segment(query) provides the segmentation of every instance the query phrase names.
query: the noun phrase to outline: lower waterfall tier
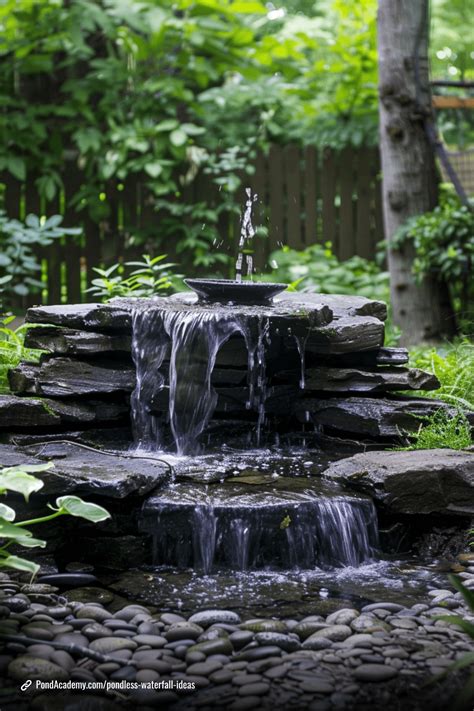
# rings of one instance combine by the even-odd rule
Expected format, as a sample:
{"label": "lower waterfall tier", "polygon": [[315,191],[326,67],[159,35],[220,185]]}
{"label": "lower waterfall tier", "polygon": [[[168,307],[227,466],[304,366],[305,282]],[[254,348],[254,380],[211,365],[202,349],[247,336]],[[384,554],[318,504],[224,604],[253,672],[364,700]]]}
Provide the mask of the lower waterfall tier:
{"label": "lower waterfall tier", "polygon": [[178,484],[146,501],[142,510],[141,528],[154,536],[154,563],[186,568],[193,567],[207,574],[217,567],[226,567],[242,571],[254,568],[271,568],[278,569],[356,566],[373,559],[378,545],[377,515],[372,501],[363,497],[347,496],[307,479],[279,479],[278,484],[248,485],[231,480],[223,484],[212,485]]}

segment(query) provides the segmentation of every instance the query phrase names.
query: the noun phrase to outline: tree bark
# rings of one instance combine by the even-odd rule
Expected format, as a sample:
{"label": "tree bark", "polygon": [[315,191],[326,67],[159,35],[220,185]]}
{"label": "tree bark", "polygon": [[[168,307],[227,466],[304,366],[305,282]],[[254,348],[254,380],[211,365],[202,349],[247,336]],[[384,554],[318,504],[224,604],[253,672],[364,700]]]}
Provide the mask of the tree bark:
{"label": "tree bark", "polygon": [[401,344],[407,345],[438,340],[453,334],[453,319],[446,288],[434,279],[426,278],[422,284],[417,284],[412,273],[414,250],[409,243],[397,250],[390,247],[397,229],[411,217],[433,209],[437,201],[437,176],[433,151],[424,129],[425,120],[432,114],[428,62],[428,0],[379,0],[378,20],[380,144],[383,180],[383,205],[385,232],[388,242],[388,262],[391,286],[391,299],[394,321],[402,330]]}

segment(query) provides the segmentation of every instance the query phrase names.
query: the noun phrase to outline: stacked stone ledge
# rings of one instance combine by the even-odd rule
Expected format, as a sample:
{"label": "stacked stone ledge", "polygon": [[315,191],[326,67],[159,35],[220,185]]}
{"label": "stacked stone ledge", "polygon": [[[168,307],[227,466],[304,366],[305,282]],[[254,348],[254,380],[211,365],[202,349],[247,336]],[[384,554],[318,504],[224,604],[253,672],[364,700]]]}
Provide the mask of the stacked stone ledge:
{"label": "stacked stone ledge", "polygon": [[[267,356],[266,373],[268,381],[266,408],[268,417],[284,421],[289,430],[309,421],[333,434],[377,441],[396,438],[400,431],[418,429],[420,416],[428,415],[444,405],[436,400],[407,396],[406,391],[434,390],[440,385],[434,375],[407,367],[408,355],[404,348],[384,348],[385,304],[362,297],[287,293],[277,298],[274,308],[255,309],[256,318],[260,312],[273,326],[273,333]],[[36,326],[27,331],[26,347],[45,350],[39,365],[24,363],[8,373],[12,394],[0,396],[0,431],[14,433],[85,431],[94,428],[124,427],[124,437],[130,437],[130,395],[135,386],[135,369],[131,355],[132,313],[137,304],[142,308],[189,308],[195,298],[187,294],[146,301],[119,299],[110,303],[36,307],[28,310],[27,322]],[[218,355],[212,383],[219,394],[214,418],[248,421],[247,352],[243,338],[234,335],[222,348]],[[153,406],[166,421],[168,405],[168,390],[166,384]],[[300,388],[301,362],[294,336],[305,340],[305,387]],[[166,377],[167,361],[162,369]]]}

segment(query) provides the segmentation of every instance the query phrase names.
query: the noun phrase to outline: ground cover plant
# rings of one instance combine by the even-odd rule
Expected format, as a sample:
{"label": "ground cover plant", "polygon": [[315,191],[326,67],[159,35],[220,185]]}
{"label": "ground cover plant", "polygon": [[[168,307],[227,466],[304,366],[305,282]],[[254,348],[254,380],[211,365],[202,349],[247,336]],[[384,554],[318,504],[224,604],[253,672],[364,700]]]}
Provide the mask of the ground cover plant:
{"label": "ground cover plant", "polygon": [[[48,508],[53,512],[43,516],[24,521],[16,521],[16,512],[13,506],[0,502],[0,568],[12,569],[36,574],[40,567],[36,562],[15,554],[11,554],[11,547],[16,546],[29,549],[46,547],[46,541],[34,537],[28,527],[40,524],[44,524],[64,515],[77,517],[96,523],[110,518],[110,514],[102,507],[92,503],[84,501],[79,497],[70,495],[56,498],[55,506],[48,504]],[[0,468],[0,495],[12,493],[21,494],[27,503],[30,495],[41,490],[45,483],[33,474],[50,470],[54,465],[50,462],[45,464],[35,465],[23,465]]]}

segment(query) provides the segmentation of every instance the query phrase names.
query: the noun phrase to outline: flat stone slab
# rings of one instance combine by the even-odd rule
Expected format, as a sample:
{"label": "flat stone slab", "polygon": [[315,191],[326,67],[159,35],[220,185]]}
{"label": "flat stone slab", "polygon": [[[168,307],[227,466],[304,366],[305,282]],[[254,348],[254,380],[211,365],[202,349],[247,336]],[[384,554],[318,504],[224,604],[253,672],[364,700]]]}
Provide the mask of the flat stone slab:
{"label": "flat stone slab", "polygon": [[57,355],[79,356],[84,355],[93,355],[107,353],[123,352],[131,353],[131,339],[129,335],[99,333],[59,327],[38,326],[27,330],[25,337],[25,347],[44,350]]}
{"label": "flat stone slab", "polygon": [[340,392],[378,392],[406,390],[436,390],[440,385],[436,376],[418,369],[412,369],[392,367],[382,367],[376,370],[357,368],[343,368],[320,367],[306,369],[305,384],[305,390]]}
{"label": "flat stone slab", "polygon": [[383,346],[384,338],[384,323],[379,319],[372,316],[345,316],[335,319],[327,326],[311,329],[305,345],[306,352],[314,354],[340,354],[377,349]]}
{"label": "flat stone slab", "polygon": [[375,438],[389,438],[398,437],[404,430],[411,431],[418,429],[420,422],[420,418],[429,416],[441,408],[450,410],[445,403],[432,399],[413,398],[400,396],[388,398],[357,397],[317,399],[313,398],[304,398],[294,403],[294,412],[302,422],[310,420],[317,424],[337,430]]}
{"label": "flat stone slab", "polygon": [[121,393],[129,393],[135,388],[135,370],[131,362],[119,364],[114,361],[103,362],[99,364],[60,357],[49,359],[38,366],[26,364],[22,364],[9,372],[9,381],[11,389],[14,393],[21,394],[43,395],[49,397],[61,397]]}
{"label": "flat stone slab", "polygon": [[72,445],[52,442],[45,445],[34,445],[20,448],[8,445],[0,445],[0,460],[5,467],[29,464],[42,464],[47,461],[53,461],[54,469],[34,474],[44,482],[44,486],[37,495],[56,496],[73,493],[82,495],[86,494],[104,496],[120,499],[133,494],[143,496],[165,482],[169,477],[169,469],[165,464],[152,460],[152,455],[142,458],[130,458],[108,455],[98,452],[94,452]]}
{"label": "flat stone slab", "polygon": [[124,305],[92,303],[93,304],[77,304],[42,306],[35,307],[28,309],[26,316],[26,323],[36,323],[49,324],[68,328],[95,331],[114,332],[118,331],[131,332],[132,322],[132,308],[128,305]]}
{"label": "flat stone slab", "polygon": [[127,417],[129,410],[127,403],[107,402],[96,400],[89,400],[85,402],[60,402],[48,399],[21,397],[13,395],[0,395],[0,429],[10,430],[37,427],[52,427],[67,423],[87,423],[115,421]]}
{"label": "flat stone slab", "polygon": [[318,294],[304,291],[306,292],[284,292],[276,297],[273,302],[276,304],[283,302],[290,302],[306,304],[315,303],[324,303],[331,309],[335,318],[339,318],[349,316],[371,316],[379,319],[383,321],[387,319],[387,305],[383,302],[369,299],[363,296]]}
{"label": "flat stone slab", "polygon": [[470,516],[474,515],[474,452],[460,451],[444,449],[432,450],[390,451],[361,453],[333,463],[324,471],[323,476],[350,488],[367,493],[392,512],[403,514],[456,514]]}

